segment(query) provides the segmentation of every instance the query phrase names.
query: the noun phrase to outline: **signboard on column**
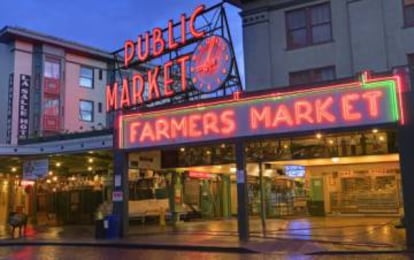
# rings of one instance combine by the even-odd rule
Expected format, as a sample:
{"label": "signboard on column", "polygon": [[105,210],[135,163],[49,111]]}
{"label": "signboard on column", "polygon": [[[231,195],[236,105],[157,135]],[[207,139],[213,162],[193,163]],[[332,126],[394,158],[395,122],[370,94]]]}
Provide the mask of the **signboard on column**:
{"label": "signboard on column", "polygon": [[6,143],[10,144],[11,142],[12,125],[12,121],[13,101],[13,96],[14,78],[14,74],[12,73],[10,73],[9,77],[8,90],[7,117],[7,122],[6,139]]}
{"label": "signboard on column", "polygon": [[30,101],[30,92],[31,80],[31,76],[22,74],[20,76],[20,80],[19,103],[18,126],[18,139],[26,139],[28,138],[29,130],[29,123]]}
{"label": "signboard on column", "polygon": [[49,167],[49,163],[48,159],[41,159],[39,160],[29,160],[24,162],[23,165],[23,180],[36,180],[43,177],[47,176],[49,170],[48,165]]}

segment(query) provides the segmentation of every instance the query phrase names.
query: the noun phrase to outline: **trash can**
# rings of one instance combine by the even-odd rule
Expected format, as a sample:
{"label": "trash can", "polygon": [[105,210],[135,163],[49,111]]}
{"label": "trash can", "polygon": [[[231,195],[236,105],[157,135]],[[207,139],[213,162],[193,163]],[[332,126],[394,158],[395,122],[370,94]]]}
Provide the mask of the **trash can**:
{"label": "trash can", "polygon": [[105,229],[106,239],[114,239],[119,238],[119,216],[117,215],[109,215],[104,218],[104,221],[103,225]]}
{"label": "trash can", "polygon": [[95,238],[98,239],[104,239],[106,236],[106,234],[104,226],[104,219],[96,219],[95,222]]}

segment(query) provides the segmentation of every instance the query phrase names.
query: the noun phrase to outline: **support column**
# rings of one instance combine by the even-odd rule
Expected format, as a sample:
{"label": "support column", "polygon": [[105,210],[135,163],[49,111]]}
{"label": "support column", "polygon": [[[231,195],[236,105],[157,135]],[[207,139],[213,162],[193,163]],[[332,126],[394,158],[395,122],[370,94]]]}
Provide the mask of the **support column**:
{"label": "support column", "polygon": [[246,243],[249,239],[249,226],[248,205],[247,182],[247,178],[245,158],[244,143],[239,140],[235,145],[236,166],[237,172],[236,171],[237,182],[237,186],[238,216],[238,228],[239,240]]}
{"label": "support column", "polygon": [[260,212],[262,229],[262,233],[263,237],[266,237],[266,204],[264,192],[263,175],[263,163],[261,160],[259,163],[259,177],[260,195]]}
{"label": "support column", "polygon": [[117,217],[120,222],[118,226],[118,233],[120,237],[124,237],[127,233],[129,221],[128,210],[128,201],[129,197],[128,190],[128,176],[127,172],[128,166],[128,154],[121,150],[114,150],[114,172],[113,174],[114,182],[113,192],[122,192],[122,198],[119,199],[119,201],[113,201],[113,214]]}
{"label": "support column", "polygon": [[414,190],[414,162],[413,158],[414,152],[414,140],[413,136],[414,130],[414,91],[406,91],[403,96],[406,123],[398,128],[398,139],[400,162],[402,187],[404,206],[404,226],[406,230],[406,243],[407,247],[413,249],[414,247]]}
{"label": "support column", "polygon": [[[118,148],[122,146],[119,142],[119,136],[122,129],[118,129],[120,117],[123,113],[121,111],[117,111],[115,115],[114,125],[113,142],[114,151],[113,156],[113,188],[112,193],[113,213],[115,217],[119,222],[117,226],[117,233],[119,237],[123,237],[127,234],[129,222],[128,205],[129,196],[128,191],[128,153],[121,149]],[[121,192],[122,196],[117,197],[116,201],[114,201],[114,194],[115,192],[118,196]]]}

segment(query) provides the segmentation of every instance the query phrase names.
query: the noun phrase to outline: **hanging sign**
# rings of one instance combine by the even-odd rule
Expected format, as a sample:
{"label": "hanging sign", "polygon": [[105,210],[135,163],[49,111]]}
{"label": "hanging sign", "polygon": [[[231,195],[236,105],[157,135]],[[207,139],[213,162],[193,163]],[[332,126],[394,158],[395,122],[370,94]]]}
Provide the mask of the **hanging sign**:
{"label": "hanging sign", "polygon": [[115,202],[122,202],[123,200],[123,192],[121,191],[113,191],[112,194],[112,201]]}
{"label": "hanging sign", "polygon": [[236,179],[237,183],[241,183],[239,184],[245,183],[245,171],[243,170],[237,170],[236,173]]}
{"label": "hanging sign", "polygon": [[[197,20],[207,11],[204,5],[199,5],[188,18],[184,13],[176,24],[171,19],[165,29],[157,28],[137,36],[137,41],[127,40],[124,45],[124,67],[128,68],[132,63],[139,64],[158,58],[168,53],[177,52],[185,48],[183,54],[163,61],[162,65],[143,66],[141,72],[135,71],[133,75],[106,87],[106,108],[107,112],[115,110],[137,106],[177,95],[192,90],[197,90],[204,93],[209,93],[218,89],[225,83],[232,68],[232,62],[234,57],[230,43],[220,35],[209,32],[206,26],[197,25]],[[192,51],[188,45],[198,43]],[[193,88],[188,87],[190,82]]]}
{"label": "hanging sign", "polygon": [[30,92],[31,78],[29,75],[25,75],[21,74],[20,76],[20,80],[19,103],[18,126],[18,138],[21,139],[26,139],[28,138],[29,130],[29,115],[30,109]]}
{"label": "hanging sign", "polygon": [[299,91],[280,93],[276,91],[265,95],[212,102],[142,113],[120,116],[119,137],[120,148],[141,148],[168,145],[174,145],[232,138],[307,131],[323,129],[391,123],[399,120],[403,121],[403,112],[400,108],[399,91],[399,77],[395,76],[386,78],[370,79],[364,74],[362,81],[339,85],[332,85],[316,89],[306,89]]}
{"label": "hanging sign", "polygon": [[9,76],[8,93],[7,112],[7,118],[6,143],[10,144],[11,143],[12,129],[12,118],[13,112],[12,114],[13,108],[13,99],[14,79],[14,75],[12,72]]}
{"label": "hanging sign", "polygon": [[47,159],[43,159],[39,160],[32,160],[24,161],[23,164],[23,180],[36,180],[43,177],[47,176],[47,175],[49,171],[49,160]]}

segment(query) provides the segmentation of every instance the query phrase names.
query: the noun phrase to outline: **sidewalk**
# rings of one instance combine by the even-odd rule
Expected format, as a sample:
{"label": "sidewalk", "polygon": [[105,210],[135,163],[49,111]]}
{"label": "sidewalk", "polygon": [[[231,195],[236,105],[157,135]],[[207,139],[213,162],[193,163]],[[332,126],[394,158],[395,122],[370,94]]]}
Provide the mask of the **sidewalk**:
{"label": "sidewalk", "polygon": [[295,254],[322,254],[338,252],[381,252],[388,251],[396,252],[405,250],[404,229],[395,229],[394,225],[398,220],[393,218],[329,217],[321,218],[281,219],[267,220],[267,232],[264,238],[261,229],[261,222],[257,219],[250,220],[251,237],[249,242],[241,243],[238,239],[236,219],[216,221],[191,222],[179,223],[176,227],[152,225],[131,225],[126,236],[122,239],[106,240],[96,240],[94,236],[94,226],[34,227],[28,227],[25,237],[12,239],[6,232],[4,228],[0,230],[0,245],[63,245],[86,246],[109,246],[160,249],[166,249],[229,252],[249,252],[268,253],[273,252]]}

